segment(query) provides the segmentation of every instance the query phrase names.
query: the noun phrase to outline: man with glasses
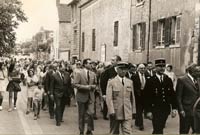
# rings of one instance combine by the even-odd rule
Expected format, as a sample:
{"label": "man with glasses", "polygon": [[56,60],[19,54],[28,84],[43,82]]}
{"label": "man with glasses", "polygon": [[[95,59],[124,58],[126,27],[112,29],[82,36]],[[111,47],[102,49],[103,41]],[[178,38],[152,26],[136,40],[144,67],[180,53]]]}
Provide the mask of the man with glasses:
{"label": "man with glasses", "polygon": [[[96,88],[96,77],[95,73],[91,71],[91,61],[89,58],[83,60],[83,69],[74,76],[74,85],[77,90],[76,98],[78,106],[79,124],[80,135],[83,135],[84,133],[84,129],[86,122],[87,124],[87,130],[86,134],[88,135],[92,135],[92,131],[94,130],[94,122],[93,118],[94,112],[94,101],[95,97],[94,96],[94,92]],[[87,117],[87,122],[85,117],[85,116]]]}
{"label": "man with glasses", "polygon": [[144,130],[143,118],[144,106],[144,88],[146,84],[147,77],[145,75],[146,68],[144,64],[140,63],[142,64],[139,64],[137,70],[138,68],[138,72],[133,76],[132,81],[133,79],[134,93],[135,97],[136,111],[135,126],[136,126],[140,129],[138,130]]}

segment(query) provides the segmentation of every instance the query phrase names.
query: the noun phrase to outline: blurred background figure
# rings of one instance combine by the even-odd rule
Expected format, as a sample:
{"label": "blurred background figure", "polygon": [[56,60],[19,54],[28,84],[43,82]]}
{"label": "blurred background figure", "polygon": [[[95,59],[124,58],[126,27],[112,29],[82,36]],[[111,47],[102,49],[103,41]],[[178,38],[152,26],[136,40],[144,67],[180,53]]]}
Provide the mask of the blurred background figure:
{"label": "blurred background figure", "polygon": [[171,79],[173,83],[174,89],[176,88],[177,78],[174,72],[173,71],[173,66],[171,64],[167,64],[166,67],[164,74],[165,73],[170,79],[171,77]]}
{"label": "blurred background figure", "polygon": [[1,57],[0,60],[0,87],[1,85],[0,90],[0,111],[4,108],[2,107],[3,99],[3,95],[6,89],[5,87],[6,85],[5,84],[5,80],[4,82],[5,78],[5,74],[3,69],[4,65],[3,59]]}

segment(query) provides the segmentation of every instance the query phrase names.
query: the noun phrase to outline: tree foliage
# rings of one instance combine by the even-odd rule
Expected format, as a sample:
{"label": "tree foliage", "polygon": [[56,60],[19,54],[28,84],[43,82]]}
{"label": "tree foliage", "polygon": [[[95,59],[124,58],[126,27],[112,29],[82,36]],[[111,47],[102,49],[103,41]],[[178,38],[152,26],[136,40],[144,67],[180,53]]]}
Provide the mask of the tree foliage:
{"label": "tree foliage", "polygon": [[11,52],[15,45],[16,37],[15,28],[16,30],[20,22],[26,22],[27,20],[27,18],[21,7],[22,7],[22,3],[20,1],[16,0],[0,0],[0,55],[2,55],[7,54]]}

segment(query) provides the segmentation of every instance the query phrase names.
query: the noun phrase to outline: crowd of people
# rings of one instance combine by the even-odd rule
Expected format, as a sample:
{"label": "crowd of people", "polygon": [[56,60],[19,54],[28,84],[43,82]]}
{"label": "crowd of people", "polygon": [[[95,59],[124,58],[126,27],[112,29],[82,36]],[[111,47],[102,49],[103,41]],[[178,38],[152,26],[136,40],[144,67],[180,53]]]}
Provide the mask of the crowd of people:
{"label": "crowd of people", "polygon": [[186,68],[185,76],[177,78],[173,70],[173,65],[167,64],[166,63],[165,59],[156,59],[155,63],[151,62],[135,64],[122,61],[121,57],[115,54],[112,58],[110,63],[105,63],[98,61],[94,61],[88,58],[83,60],[76,60],[74,64],[63,60],[59,61],[54,60],[48,61],[41,61],[29,59],[22,59],[18,61],[13,58],[0,60],[0,110],[4,110],[2,106],[5,91],[9,92],[9,107],[8,112],[10,112],[14,109],[17,110],[17,100],[18,94],[21,90],[21,85],[24,85],[27,89],[27,103],[26,116],[33,112],[35,121],[40,117],[40,109],[48,110],[50,119],[55,119],[56,123],[56,126],[60,126],[63,121],[63,117],[66,105],[70,106],[72,99],[75,99],[75,103],[78,108],[78,122],[80,134],[81,135],[85,134],[85,126],[87,123],[87,129],[86,134],[91,135],[95,129],[95,124],[94,120],[98,119],[97,114],[97,110],[101,110],[105,123],[108,119],[110,122],[110,134],[124,134],[132,134],[132,121],[135,120],[135,126],[141,131],[145,130],[143,118],[152,120],[153,130],[153,134],[163,134],[163,129],[165,128],[166,122],[170,114],[173,119],[179,113],[179,134],[188,134],[191,128],[193,133],[200,133],[200,80],[200,65],[192,64]]}

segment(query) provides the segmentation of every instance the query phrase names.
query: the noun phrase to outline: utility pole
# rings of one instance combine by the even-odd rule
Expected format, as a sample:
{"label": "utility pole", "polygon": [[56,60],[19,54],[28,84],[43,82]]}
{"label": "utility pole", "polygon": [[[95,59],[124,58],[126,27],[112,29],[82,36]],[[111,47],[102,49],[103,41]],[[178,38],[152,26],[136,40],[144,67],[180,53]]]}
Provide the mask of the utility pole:
{"label": "utility pole", "polygon": [[149,16],[148,20],[149,18],[148,23],[149,23],[148,26],[148,38],[147,51],[147,62],[149,62],[150,52],[150,40],[151,26],[151,0],[149,0]]}

